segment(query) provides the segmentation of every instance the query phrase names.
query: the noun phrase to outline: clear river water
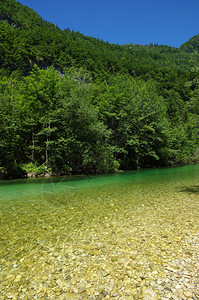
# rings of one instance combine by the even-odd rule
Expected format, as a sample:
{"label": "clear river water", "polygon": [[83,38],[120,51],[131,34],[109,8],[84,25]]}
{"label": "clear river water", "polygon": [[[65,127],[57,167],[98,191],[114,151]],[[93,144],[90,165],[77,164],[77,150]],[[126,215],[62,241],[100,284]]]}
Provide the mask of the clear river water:
{"label": "clear river water", "polygon": [[0,299],[147,299],[199,299],[199,281],[198,277],[199,265],[199,165],[172,168],[134,171],[106,175],[60,177],[5,181],[0,181]]}

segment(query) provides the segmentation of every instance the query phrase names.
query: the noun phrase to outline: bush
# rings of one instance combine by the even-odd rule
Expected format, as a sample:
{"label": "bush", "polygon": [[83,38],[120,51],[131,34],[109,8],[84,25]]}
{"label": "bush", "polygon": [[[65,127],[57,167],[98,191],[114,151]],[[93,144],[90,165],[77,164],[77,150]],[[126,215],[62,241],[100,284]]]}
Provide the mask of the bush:
{"label": "bush", "polygon": [[38,164],[28,163],[29,164],[24,164],[23,163],[22,168],[26,173],[28,177],[41,176],[39,175],[51,174],[52,172],[52,170],[48,168],[47,169],[45,165],[38,166]]}

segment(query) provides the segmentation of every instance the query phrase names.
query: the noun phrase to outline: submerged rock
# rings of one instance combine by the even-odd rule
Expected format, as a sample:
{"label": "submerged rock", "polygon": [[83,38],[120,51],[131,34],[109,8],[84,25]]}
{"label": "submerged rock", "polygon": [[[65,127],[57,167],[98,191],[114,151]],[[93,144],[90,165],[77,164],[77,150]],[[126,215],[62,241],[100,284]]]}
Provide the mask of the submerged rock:
{"label": "submerged rock", "polygon": [[155,291],[149,288],[145,288],[147,289],[144,289],[142,293],[143,299],[144,300],[153,300],[151,299],[155,300],[159,298],[158,297]]}

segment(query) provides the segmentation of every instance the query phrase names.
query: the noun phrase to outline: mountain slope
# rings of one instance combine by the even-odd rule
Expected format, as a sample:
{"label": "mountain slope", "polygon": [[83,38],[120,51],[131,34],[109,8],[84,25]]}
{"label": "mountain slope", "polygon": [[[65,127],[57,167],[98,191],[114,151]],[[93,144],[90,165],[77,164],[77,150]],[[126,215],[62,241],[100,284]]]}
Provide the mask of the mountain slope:
{"label": "mountain slope", "polygon": [[197,35],[196,35],[189,40],[183,44],[181,45],[180,49],[189,53],[193,53],[195,51],[199,52],[199,34]]}
{"label": "mountain slope", "polygon": [[[20,69],[24,73],[29,72],[35,63],[42,68],[52,65],[58,69],[62,70],[66,67],[83,67],[90,71],[95,78],[100,76],[104,79],[109,75],[113,73],[126,73],[135,76],[140,76],[149,72],[153,69],[156,74],[164,67],[186,71],[191,69],[194,65],[197,58],[178,49],[170,47],[153,45],[149,46],[129,45],[120,46],[107,43],[91,37],[87,37],[79,33],[68,30],[60,30],[57,26],[45,21],[36,13],[31,9],[13,0],[2,0],[0,4],[0,41],[1,45],[0,50],[0,66],[10,72]],[[148,75],[153,77],[155,75]]]}

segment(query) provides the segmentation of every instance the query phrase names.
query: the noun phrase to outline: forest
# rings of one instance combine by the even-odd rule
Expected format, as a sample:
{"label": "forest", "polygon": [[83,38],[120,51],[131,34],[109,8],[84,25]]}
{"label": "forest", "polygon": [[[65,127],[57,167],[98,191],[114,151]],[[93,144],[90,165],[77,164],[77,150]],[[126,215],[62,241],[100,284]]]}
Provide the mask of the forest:
{"label": "forest", "polygon": [[179,48],[156,44],[144,45],[116,45],[75,32],[69,29],[61,30],[55,25],[43,20],[36,12],[14,0],[1,0],[0,5],[0,177],[13,178],[24,177],[28,174],[38,175],[45,174],[92,174],[146,168],[173,166],[198,162],[199,156],[199,34],[193,37]]}

